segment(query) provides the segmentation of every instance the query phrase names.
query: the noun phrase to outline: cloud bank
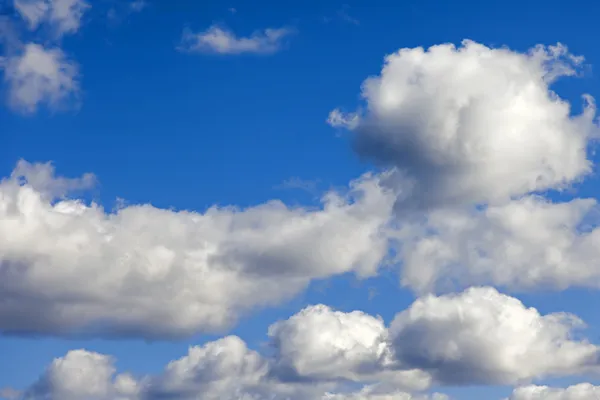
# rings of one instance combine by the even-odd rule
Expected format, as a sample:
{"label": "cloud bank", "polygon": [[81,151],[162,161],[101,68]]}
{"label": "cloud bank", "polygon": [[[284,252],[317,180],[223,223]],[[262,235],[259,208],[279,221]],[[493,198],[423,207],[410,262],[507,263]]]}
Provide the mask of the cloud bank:
{"label": "cloud bank", "polygon": [[[567,376],[598,368],[600,348],[584,340],[574,340],[570,336],[573,329],[583,323],[574,316],[559,313],[542,315],[535,309],[525,307],[519,300],[499,293],[493,288],[473,288],[461,293],[439,297],[430,296],[417,300],[398,315],[387,329],[379,318],[356,311],[345,313],[320,305],[310,306],[287,319],[273,324],[268,330],[271,355],[265,356],[251,349],[238,336],[230,336],[199,346],[191,346],[186,356],[170,362],[159,375],[136,377],[127,373],[117,373],[112,357],[85,350],[75,350],[53,361],[38,380],[20,394],[21,398],[29,400],[55,398],[70,400],[97,399],[323,399],[389,400],[394,399],[447,399],[439,393],[428,397],[424,391],[434,384],[517,384],[549,376]],[[564,391],[529,385],[516,389],[510,400],[534,399],[534,393],[545,393],[543,399],[582,399],[586,397],[551,397],[580,395],[597,389],[584,385]],[[349,389],[348,383],[363,385],[361,390]]]}
{"label": "cloud bank", "polygon": [[69,191],[88,187],[95,179],[90,175],[75,179],[56,177],[52,165],[21,162],[10,177],[0,183],[0,332],[17,334],[128,336],[162,338],[187,336],[200,332],[216,332],[230,327],[241,313],[288,300],[306,287],[311,280],[352,272],[362,277],[374,276],[388,252],[386,228],[394,196],[380,186],[379,177],[368,174],[351,183],[348,193],[327,192],[319,209],[291,208],[276,200],[245,209],[212,207],[203,213],[161,209],[148,205],[130,205],[108,214],[99,206],[68,197]]}

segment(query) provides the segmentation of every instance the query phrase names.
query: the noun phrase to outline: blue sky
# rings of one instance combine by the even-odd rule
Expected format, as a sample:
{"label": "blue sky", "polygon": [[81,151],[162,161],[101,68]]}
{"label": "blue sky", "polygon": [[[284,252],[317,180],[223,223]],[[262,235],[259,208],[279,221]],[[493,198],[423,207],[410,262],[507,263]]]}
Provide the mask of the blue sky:
{"label": "blue sky", "polygon": [[[586,56],[575,77],[567,75],[551,87],[572,107],[572,116],[582,112],[582,93],[600,97],[600,82],[596,69],[600,62],[600,51],[594,41],[600,5],[588,2],[530,1],[477,2],[413,1],[198,2],[149,0],[137,8],[125,0],[89,0],[77,27],[60,33],[52,17],[42,17],[34,30],[24,22],[28,19],[11,0],[4,0],[3,60],[20,59],[27,43],[38,43],[45,49],[60,49],[72,65],[77,65],[78,99],[67,98],[59,104],[41,97],[32,112],[11,101],[14,89],[9,61],[2,63],[4,78],[0,111],[0,176],[9,177],[20,159],[34,164],[52,161],[58,176],[77,178],[90,171],[97,177],[97,185],[66,196],[96,202],[109,212],[124,201],[124,205],[149,204],[160,209],[207,211],[212,205],[254,207],[276,198],[293,207],[320,208],[322,195],[330,191],[345,193],[350,182],[367,172],[406,167],[401,161],[391,163],[353,149],[351,125],[339,130],[326,122],[331,110],[354,111],[366,103],[360,99],[361,86],[368,77],[381,75],[385,56],[395,51],[471,40],[492,49],[504,46],[521,55],[536,45],[566,44],[571,54]],[[308,289],[290,289],[291,296],[240,313],[235,322],[213,332],[193,328],[179,338],[159,337],[148,342],[141,329],[127,337],[95,332],[92,324],[104,321],[92,319],[89,336],[81,337],[65,331],[34,327],[10,330],[16,311],[0,309],[0,388],[12,388],[15,398],[36,399],[32,386],[36,381],[51,382],[45,370],[55,358],[64,357],[70,350],[83,349],[114,357],[118,371],[158,377],[169,362],[186,355],[189,346],[199,346],[229,334],[239,335],[252,350],[269,353],[268,327],[295,314],[307,306],[321,303],[343,312],[358,310],[373,316],[381,315],[387,324],[416,299],[414,287],[400,285],[404,260],[361,280],[355,277],[353,267],[308,281]],[[591,343],[600,343],[598,264],[594,254],[580,262],[589,270],[589,286],[578,281],[558,289],[537,283],[523,287],[502,281],[472,279],[474,286],[493,286],[544,314],[571,312],[589,324],[583,332]],[[241,39],[268,28],[286,29],[285,37],[263,53],[259,47],[241,51],[182,49],[182,36],[186,29],[199,36],[213,26],[222,28]],[[476,383],[467,387],[441,382],[424,391],[445,393],[456,399],[500,399],[509,395],[517,383]],[[594,167],[585,180],[565,179],[574,189],[560,196],[541,187],[547,198],[556,201],[598,197]],[[546,376],[542,367],[538,384],[563,387],[582,382],[599,383],[597,365],[592,373],[571,372]],[[31,259],[9,247],[0,253],[0,266],[24,260],[47,260],[32,251]],[[13,301],[11,291],[0,283],[0,294]],[[22,232],[25,243],[43,239]],[[273,275],[266,285],[286,285]],[[18,36],[18,46],[9,45],[8,35]],[[485,195],[472,202],[488,204]],[[85,267],[75,262],[72,274]],[[74,400],[97,397],[71,395]],[[567,157],[553,153],[542,158]],[[572,253],[589,251],[577,246]],[[50,308],[48,313],[60,313],[59,308]],[[559,397],[577,400],[592,397]],[[368,229],[356,224],[349,229]],[[526,195],[515,190],[508,195]],[[510,268],[498,263],[495,268]]]}

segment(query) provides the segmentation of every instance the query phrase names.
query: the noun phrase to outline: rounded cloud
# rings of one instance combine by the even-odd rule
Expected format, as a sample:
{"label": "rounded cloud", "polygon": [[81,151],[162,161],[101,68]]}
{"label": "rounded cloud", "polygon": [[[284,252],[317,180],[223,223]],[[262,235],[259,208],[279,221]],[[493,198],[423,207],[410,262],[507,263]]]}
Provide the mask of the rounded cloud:
{"label": "rounded cloud", "polygon": [[[297,376],[314,376],[322,379],[328,377],[337,378],[341,376],[352,379],[361,371],[365,372],[376,368],[386,349],[385,336],[386,329],[382,320],[358,311],[347,313],[340,312],[323,305],[310,306],[287,320],[278,322],[269,328],[269,335],[276,349],[278,359],[282,367],[289,369]],[[349,372],[351,376],[343,376]]]}
{"label": "rounded cloud", "polygon": [[365,112],[345,115],[336,109],[330,114],[329,123],[334,126],[345,126],[353,132],[355,150],[359,155],[398,169],[405,187],[411,187],[411,193],[399,199],[399,207],[415,206],[419,208],[502,201],[531,192],[564,187],[591,172],[591,164],[587,157],[588,141],[598,133],[595,104],[591,96],[584,96],[584,111],[578,115],[572,115],[571,105],[556,95],[549,87],[559,77],[574,75],[584,59],[570,54],[564,46],[535,47],[525,54],[505,48],[493,49],[466,39],[459,48],[447,43],[428,48],[406,48],[388,56],[380,75],[363,82],[362,95],[366,103]]}
{"label": "rounded cloud", "polygon": [[108,399],[121,400],[133,399],[137,394],[137,383],[131,375],[124,374],[116,375],[116,370],[113,358],[105,355],[83,350],[74,350],[67,353],[64,357],[55,359],[50,365],[40,379],[17,398],[26,400],[47,399],[81,400],[87,399],[110,400]]}
{"label": "rounded cloud", "polygon": [[576,374],[598,368],[600,353],[598,347],[585,341],[576,341],[571,338],[572,330],[584,324],[574,316],[562,313],[542,315],[534,308],[527,308],[517,299],[500,293],[492,288],[469,288],[462,293],[436,297],[431,295],[419,299],[406,310],[398,314],[390,326],[390,337],[396,357],[402,364],[429,371],[437,381],[449,384],[513,384],[547,376],[558,376]]}

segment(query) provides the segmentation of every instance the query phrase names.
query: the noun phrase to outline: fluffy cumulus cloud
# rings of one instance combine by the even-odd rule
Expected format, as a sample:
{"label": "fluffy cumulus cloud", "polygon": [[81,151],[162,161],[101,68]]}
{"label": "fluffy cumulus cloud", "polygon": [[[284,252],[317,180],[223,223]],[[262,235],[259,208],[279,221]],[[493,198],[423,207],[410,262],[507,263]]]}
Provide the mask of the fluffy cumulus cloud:
{"label": "fluffy cumulus cloud", "polygon": [[276,346],[278,357],[281,361],[281,366],[299,376],[331,377],[336,378],[343,374],[350,372],[350,379],[363,370],[369,370],[376,366],[384,355],[386,347],[385,338],[385,327],[382,320],[358,311],[347,313],[340,312],[323,305],[306,308],[287,320],[278,322],[269,328],[269,334]]}
{"label": "fluffy cumulus cloud", "polygon": [[55,177],[50,163],[34,165],[21,162],[11,176],[0,182],[0,331],[60,335],[81,334],[113,336],[172,337],[223,329],[229,326],[239,314],[255,307],[271,305],[295,295],[314,279],[352,272],[364,277],[376,274],[380,264],[387,254],[386,228],[395,196],[382,188],[376,176],[366,175],[353,182],[347,194],[327,192],[319,209],[291,208],[276,200],[245,209],[212,207],[203,213],[161,209],[146,205],[131,205],[109,214],[99,206],[68,197],[68,191],[88,187],[93,181],[91,174],[75,180]]}
{"label": "fluffy cumulus cloud", "polygon": [[380,75],[363,82],[362,95],[366,103],[365,111],[349,114],[334,110],[330,115],[329,124],[346,127],[353,132],[355,150],[362,156],[397,169],[403,184],[412,187],[410,194],[399,199],[399,206],[431,207],[502,201],[531,192],[563,187],[585,176],[592,169],[586,153],[590,139],[598,134],[594,101],[590,96],[584,96],[584,109],[580,115],[573,115],[570,104],[551,91],[550,85],[560,77],[575,75],[583,59],[570,54],[564,46],[536,47],[524,54],[505,48],[493,49],[471,41],[464,41],[459,48],[446,43],[428,48],[406,48],[388,56]]}
{"label": "fluffy cumulus cloud", "polygon": [[253,399],[266,389],[268,368],[266,360],[257,353],[247,348],[246,344],[238,337],[230,336],[202,346],[191,347],[187,355],[168,364],[164,371],[160,376],[148,378],[143,383],[142,393],[144,398],[152,399],[169,398],[194,399],[199,397],[205,399],[225,399],[244,398]]}
{"label": "fluffy cumulus cloud", "polygon": [[90,7],[89,3],[84,0],[14,0],[14,4],[15,8],[27,22],[30,29],[36,29],[42,24],[48,24],[58,37],[78,31],[81,25],[82,18],[86,10]]}
{"label": "fluffy cumulus cloud", "polygon": [[[582,340],[575,340],[570,337],[573,327],[582,323],[575,316],[562,314],[540,315],[535,309],[527,308],[519,301],[489,288],[475,288],[456,295],[421,298],[398,314],[387,330],[379,318],[356,311],[345,313],[320,305],[308,307],[288,319],[274,324],[268,329],[270,350],[266,356],[251,349],[238,336],[230,336],[199,346],[191,346],[186,355],[169,363],[160,374],[135,377],[126,373],[117,374],[112,357],[77,349],[54,361],[40,379],[18,395],[24,400],[50,399],[145,400],[161,399],[234,400],[446,400],[443,394],[425,395],[431,384],[516,384],[549,376],[566,376],[598,369],[598,347]],[[543,399],[587,399],[586,393],[594,393],[595,387],[580,385],[563,391],[539,386],[524,386],[516,390],[510,400]]]}
{"label": "fluffy cumulus cloud", "polygon": [[[335,380],[330,371],[325,371],[316,366],[305,369],[306,375],[298,375],[301,379],[287,380],[276,371],[283,365],[280,361],[281,353],[266,357],[251,349],[237,336],[229,336],[200,346],[192,346],[184,357],[168,363],[161,373],[134,378],[131,374],[118,374],[112,357],[83,350],[70,351],[66,356],[54,360],[40,379],[21,393],[15,393],[15,398],[22,400],[60,399],[69,400],[143,400],[166,399],[223,400],[427,400],[446,400],[445,396],[437,394],[431,396],[406,392],[393,382],[365,383],[363,388],[358,390],[349,388],[342,377],[354,372],[355,365],[352,361],[345,363],[338,361],[335,366],[338,370]],[[329,346],[317,343],[325,353],[332,354],[337,350],[332,341]],[[339,312],[338,318],[351,320],[362,317],[357,313],[344,314]],[[329,325],[324,327],[329,337],[339,331]],[[307,310],[291,318],[305,318]],[[426,388],[415,378],[414,387]],[[319,374],[323,375],[317,380],[312,379]],[[323,306],[316,306],[316,310],[323,310]],[[354,380],[359,386],[362,380]],[[365,318],[377,319],[364,315]],[[365,380],[372,380],[365,375]]]}
{"label": "fluffy cumulus cloud", "polygon": [[356,381],[368,379],[393,382],[397,386],[405,389],[418,390],[427,388],[431,382],[429,374],[416,370],[395,371],[392,373],[386,370],[390,355],[386,329],[381,318],[368,315],[358,311],[347,313],[335,311],[323,304],[306,308],[287,320],[278,322],[269,328],[269,335],[276,350],[277,372],[287,379],[300,379],[325,380],[346,379]]}
{"label": "fluffy cumulus cloud", "polygon": [[116,370],[113,359],[108,356],[83,350],[70,351],[65,357],[55,359],[38,381],[20,395],[14,396],[19,399],[26,400],[46,399],[77,400],[89,399],[108,400],[126,400],[136,395],[137,383],[130,375],[124,374],[116,375]]}
{"label": "fluffy cumulus cloud", "polygon": [[600,230],[597,226],[598,205],[595,199],[577,199],[562,203],[553,203],[539,196],[527,196],[505,204],[477,209],[436,211],[428,215],[424,222],[408,226],[404,233],[401,252],[403,283],[420,292],[434,290],[448,290],[456,285],[491,284],[522,290],[543,287],[562,289],[572,286],[600,288],[600,268],[597,261],[600,257]]}
{"label": "fluffy cumulus cloud", "polygon": [[544,386],[537,386],[533,385],[517,388],[507,400],[595,400],[600,398],[600,387],[587,383],[583,383],[564,388],[555,388]]}
{"label": "fluffy cumulus cloud", "polygon": [[45,48],[37,44],[31,43],[24,46],[23,50],[7,58],[4,73],[4,79],[8,86],[8,99],[10,106],[19,111],[26,113],[34,113],[40,105],[45,104],[51,109],[58,109],[77,100],[80,86],[79,81],[79,69],[76,63],[68,59],[60,48]]}
{"label": "fluffy cumulus cloud", "polygon": [[583,322],[573,315],[559,313],[542,315],[534,308],[527,308],[517,299],[501,294],[493,288],[469,288],[461,293],[436,297],[431,295],[419,299],[406,310],[398,314],[390,326],[389,333],[396,359],[404,364],[430,372],[437,381],[448,384],[513,384],[537,378],[577,374],[588,371],[597,371],[600,361],[600,348],[590,343],[572,339],[573,329],[582,326]]}
{"label": "fluffy cumulus cloud", "polygon": [[[330,392],[336,385],[311,385],[289,384],[273,380],[268,375],[269,361],[247,347],[243,341],[237,337],[231,336],[204,345],[191,347],[187,355],[177,360],[170,362],[160,374],[136,379],[128,374],[117,374],[111,357],[83,350],[70,351],[65,357],[56,359],[38,381],[21,393],[14,392],[14,398],[21,400],[59,399],[64,400],[152,400],[156,399],[233,400],[300,400],[351,399],[380,400],[413,399],[408,393],[396,391],[390,392],[369,386],[358,392],[336,393]],[[415,399],[428,399],[424,396]]]}
{"label": "fluffy cumulus cloud", "polygon": [[225,54],[235,54],[248,53],[265,54],[274,53],[281,49],[285,41],[294,31],[289,28],[269,28],[255,32],[251,35],[247,37],[239,37],[229,29],[215,25],[202,32],[194,32],[188,29],[185,29],[180,46],[180,50],[191,52]]}

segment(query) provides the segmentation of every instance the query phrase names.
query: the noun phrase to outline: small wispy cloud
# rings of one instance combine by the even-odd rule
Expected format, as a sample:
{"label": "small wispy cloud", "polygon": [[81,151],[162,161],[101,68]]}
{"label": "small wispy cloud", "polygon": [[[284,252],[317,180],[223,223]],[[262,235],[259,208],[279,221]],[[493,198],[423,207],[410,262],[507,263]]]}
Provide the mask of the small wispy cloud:
{"label": "small wispy cloud", "polygon": [[227,28],[214,25],[204,31],[197,33],[185,28],[181,43],[178,49],[182,51],[202,53],[225,54],[240,54],[244,53],[267,54],[271,54],[280,50],[283,46],[287,38],[295,32],[293,29],[284,27],[275,29],[271,28],[256,31],[249,36],[245,37],[240,37]]}
{"label": "small wispy cloud", "polygon": [[345,4],[341,9],[337,11],[337,16],[342,20],[348,23],[356,25],[360,25],[360,21],[354,17],[351,16],[348,12],[349,7]]}
{"label": "small wispy cloud", "polygon": [[131,14],[139,13],[146,9],[149,5],[148,1],[144,0],[134,0],[128,3],[118,3],[114,6],[109,9],[107,13],[107,17],[110,22],[117,23],[122,22],[123,18],[124,19]]}
{"label": "small wispy cloud", "polygon": [[136,0],[132,2],[129,5],[130,10],[134,12],[140,12],[148,6],[148,3],[144,0]]}
{"label": "small wispy cloud", "polygon": [[[0,70],[3,74],[3,82],[6,87],[6,99],[10,108],[22,114],[34,114],[42,105],[53,111],[79,107],[80,77],[78,64],[69,58],[63,50],[61,45],[63,36],[77,33],[81,28],[84,14],[92,6],[88,0],[10,0],[12,6],[6,16],[0,15]],[[0,12],[5,12],[1,3]],[[31,40],[32,35],[36,40]]]}
{"label": "small wispy cloud", "polygon": [[297,177],[293,177],[286,180],[281,184],[276,186],[275,189],[286,190],[291,189],[302,190],[315,196],[318,192],[318,183],[321,181],[317,179],[315,180],[305,180]]}
{"label": "small wispy cloud", "polygon": [[14,7],[27,23],[31,30],[36,30],[40,24],[47,23],[52,27],[58,37],[71,33],[75,33],[80,29],[83,15],[91,6],[86,0],[55,0],[51,1],[45,0],[14,0]]}
{"label": "small wispy cloud", "polygon": [[322,18],[324,23],[328,23],[334,20],[340,20],[347,23],[354,25],[360,25],[360,21],[356,18],[350,15],[349,10],[349,5],[344,5],[339,9],[337,10],[333,16],[326,16]]}
{"label": "small wispy cloud", "polygon": [[64,52],[58,47],[48,49],[38,44],[28,43],[20,53],[6,57],[4,65],[4,79],[9,89],[9,105],[15,110],[27,114],[31,114],[37,111],[39,105],[44,104],[54,110],[62,108],[68,104],[75,106],[77,102],[79,90],[79,73],[77,64],[67,58]]}

